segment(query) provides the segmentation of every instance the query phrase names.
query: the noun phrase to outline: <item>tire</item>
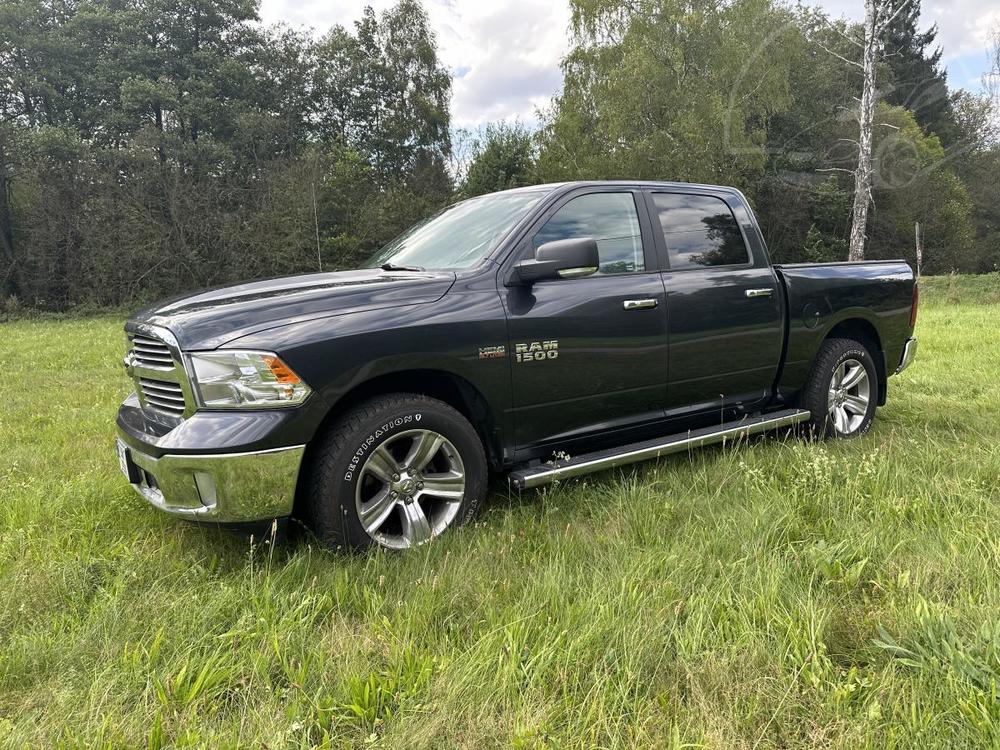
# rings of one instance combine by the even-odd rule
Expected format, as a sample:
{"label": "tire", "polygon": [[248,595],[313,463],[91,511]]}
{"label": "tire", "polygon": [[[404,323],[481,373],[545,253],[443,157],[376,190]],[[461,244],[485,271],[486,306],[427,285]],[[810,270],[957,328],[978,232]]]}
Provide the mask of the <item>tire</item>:
{"label": "tire", "polygon": [[313,453],[306,493],[306,521],[323,543],[334,548],[364,551],[377,545],[396,550],[420,545],[453,526],[470,522],[485,498],[488,472],[483,446],[474,428],[461,414],[447,404],[422,395],[397,393],[380,396],[365,402],[343,415],[320,437]]}
{"label": "tire", "polygon": [[800,406],[812,413],[811,419],[803,424],[808,437],[816,439],[832,438],[841,439],[855,438],[868,432],[874,419],[879,397],[877,371],[871,354],[864,344],[851,339],[834,338],[824,341],[817,355],[800,399]]}

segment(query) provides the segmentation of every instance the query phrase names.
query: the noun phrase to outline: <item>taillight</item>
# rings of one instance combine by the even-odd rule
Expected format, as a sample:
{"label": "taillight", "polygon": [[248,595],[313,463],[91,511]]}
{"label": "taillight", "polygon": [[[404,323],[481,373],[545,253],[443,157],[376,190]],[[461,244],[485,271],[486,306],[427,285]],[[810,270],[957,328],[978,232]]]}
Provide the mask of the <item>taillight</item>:
{"label": "taillight", "polygon": [[917,283],[915,282],[913,287],[912,296],[910,320],[910,326],[911,330],[914,328],[917,316],[919,301],[919,288]]}

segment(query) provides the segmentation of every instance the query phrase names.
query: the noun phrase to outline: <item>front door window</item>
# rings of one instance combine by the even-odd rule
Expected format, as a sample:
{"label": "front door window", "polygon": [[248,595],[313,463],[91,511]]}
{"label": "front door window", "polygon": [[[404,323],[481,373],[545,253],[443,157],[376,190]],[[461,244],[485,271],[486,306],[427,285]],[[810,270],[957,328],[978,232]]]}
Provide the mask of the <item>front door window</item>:
{"label": "front door window", "polygon": [[604,275],[643,272],[645,267],[640,228],[634,198],[630,192],[611,193],[590,193],[572,199],[557,211],[534,236],[532,243],[534,250],[546,243],[558,240],[581,238],[592,238],[597,241],[600,260],[598,274]]}

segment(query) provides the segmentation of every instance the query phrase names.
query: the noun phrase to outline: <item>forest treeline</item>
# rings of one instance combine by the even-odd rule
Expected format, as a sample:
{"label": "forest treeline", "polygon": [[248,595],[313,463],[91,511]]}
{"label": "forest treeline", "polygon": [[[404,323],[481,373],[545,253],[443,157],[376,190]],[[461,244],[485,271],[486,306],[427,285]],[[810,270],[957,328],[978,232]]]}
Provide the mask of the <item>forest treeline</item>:
{"label": "forest treeline", "polygon": [[[451,75],[440,62],[426,13],[416,0],[404,0],[379,15],[368,9],[352,28],[335,27],[322,33],[260,23],[257,0],[0,0],[0,307],[50,309],[133,305],[186,290],[265,276],[350,267],[416,220],[461,197],[541,181],[624,177],[723,183],[741,187],[752,201],[777,260],[844,260],[850,228],[859,76],[844,22],[770,0],[641,0],[625,5],[609,0],[572,0],[572,47],[564,62],[565,86],[539,116],[540,128],[501,122],[470,133],[453,129],[450,116]],[[919,4],[896,20],[887,34],[876,135],[874,208],[868,223],[868,257],[914,257],[914,221],[923,225],[926,273],[994,271],[1000,262],[1000,166],[994,102],[989,97],[948,90],[932,31],[919,33]]]}

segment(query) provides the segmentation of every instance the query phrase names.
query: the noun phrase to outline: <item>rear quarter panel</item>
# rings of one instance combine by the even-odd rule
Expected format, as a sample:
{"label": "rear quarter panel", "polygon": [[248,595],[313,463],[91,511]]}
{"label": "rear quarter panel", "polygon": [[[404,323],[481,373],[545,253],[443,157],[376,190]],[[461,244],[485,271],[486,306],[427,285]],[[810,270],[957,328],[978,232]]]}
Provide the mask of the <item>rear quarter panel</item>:
{"label": "rear quarter panel", "polygon": [[904,261],[874,261],[846,263],[780,265],[775,267],[785,286],[788,315],[788,338],[786,358],[778,388],[780,394],[787,395],[802,387],[821,343],[840,322],[855,319],[867,321],[876,330],[884,357],[885,371],[890,376],[899,362],[906,339],[911,335],[910,316],[914,278],[911,268]]}

